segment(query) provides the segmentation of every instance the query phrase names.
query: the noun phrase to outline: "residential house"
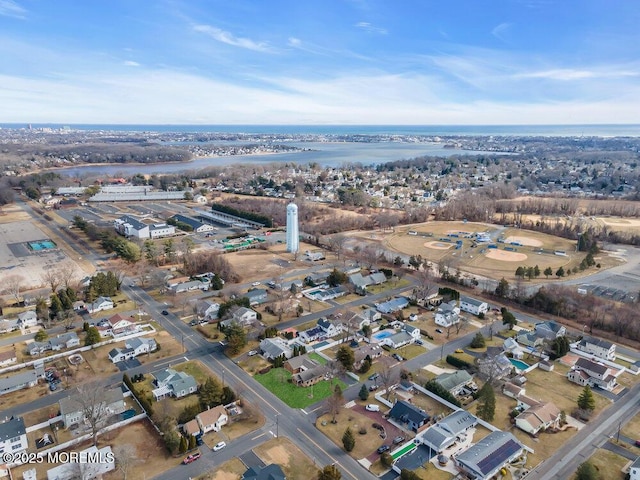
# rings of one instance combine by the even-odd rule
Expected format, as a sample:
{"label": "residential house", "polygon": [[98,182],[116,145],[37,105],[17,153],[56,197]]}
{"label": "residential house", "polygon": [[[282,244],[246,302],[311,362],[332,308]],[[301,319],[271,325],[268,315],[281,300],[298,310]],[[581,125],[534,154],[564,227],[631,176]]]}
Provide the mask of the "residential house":
{"label": "residential house", "polygon": [[20,329],[20,327],[18,323],[18,319],[3,319],[1,320],[0,321],[0,334],[7,333],[9,333]]}
{"label": "residential house", "polygon": [[105,310],[112,309],[114,308],[114,302],[108,297],[104,297],[100,296],[95,301],[85,305],[86,310],[90,313],[94,313]]}
{"label": "residential house", "polygon": [[407,299],[403,297],[397,297],[388,301],[380,303],[376,303],[375,306],[381,314],[389,314],[394,313],[408,307],[409,303]]}
{"label": "residential house", "polygon": [[241,478],[241,480],[286,480],[285,474],[280,466],[275,464],[271,464],[263,467],[259,466],[253,466],[248,468],[244,473]]}
{"label": "residential house", "polygon": [[554,321],[546,321],[535,324],[534,329],[535,333],[539,336],[547,340],[554,340],[559,337],[566,335],[566,328],[562,325]]}
{"label": "residential house", "polygon": [[502,393],[506,396],[516,399],[525,394],[525,388],[522,387],[510,382],[503,383]]}
{"label": "residential house", "polygon": [[418,340],[419,340],[421,336],[420,329],[411,325],[407,324],[403,324],[402,331],[406,332],[408,334],[412,337],[413,341]]}
{"label": "residential house", "polygon": [[384,273],[380,272],[376,272],[369,275],[364,276],[360,273],[356,273],[349,276],[349,282],[355,287],[355,292],[361,295],[365,295],[367,291],[367,287],[373,285],[378,285],[386,282],[387,279]]}
{"label": "residential house", "polygon": [[292,373],[292,380],[296,385],[305,387],[310,386],[324,379],[327,372],[326,366],[320,364],[309,356],[308,354],[293,357],[287,360],[284,364],[284,368]]}
{"label": "residential house", "polygon": [[324,332],[324,336],[330,338],[339,335],[343,330],[343,324],[336,322],[332,322],[325,317],[321,317],[317,322],[318,327],[320,327]]}
{"label": "residential house", "polygon": [[116,232],[128,238],[132,237],[140,239],[149,239],[150,237],[149,225],[130,215],[125,215],[113,221]]}
{"label": "residential house", "polygon": [[47,480],[65,480],[79,478],[86,480],[102,479],[105,474],[116,469],[115,457],[109,445],[99,448],[93,445],[79,452],[77,460],[62,464],[47,470]]}
{"label": "residential house", "polygon": [[115,314],[106,321],[108,322],[102,322],[97,327],[102,336],[113,336],[114,338],[135,333],[139,331],[139,326],[132,321],[133,317],[126,318],[119,314]]}
{"label": "residential house", "polygon": [[[85,412],[87,408],[77,389],[74,389],[69,396],[62,398],[59,402],[59,409],[65,428],[69,428],[72,425],[80,423],[84,421]],[[123,392],[119,387],[107,390],[102,390],[96,400],[100,400],[99,408],[109,416],[120,414],[125,410],[125,406]]]}
{"label": "residential house", "polygon": [[184,282],[173,284],[169,289],[172,294],[184,293],[185,292],[198,290],[207,291],[209,290],[211,284],[207,281],[197,280],[189,280]]}
{"label": "residential house", "polygon": [[517,342],[522,345],[534,350],[540,347],[544,344],[544,338],[535,334],[535,333],[529,331],[523,330],[518,333],[516,337]]}
{"label": "residential house", "polygon": [[631,464],[629,470],[629,480],[640,480],[640,457],[639,455]]}
{"label": "residential house", "polygon": [[414,342],[415,338],[405,331],[397,332],[390,336],[382,338],[379,342],[380,345],[384,345],[388,346],[393,349],[396,349]]}
{"label": "residential house", "polygon": [[275,337],[271,338],[266,338],[260,342],[259,348],[265,359],[270,360],[283,356],[288,359],[294,354],[287,341],[280,337]]}
{"label": "residential house", "polygon": [[29,310],[18,314],[18,327],[22,330],[33,327],[36,327],[38,324],[38,319],[35,310]]}
{"label": "residential house", "polygon": [[249,299],[250,305],[258,305],[267,302],[268,293],[266,289],[254,289],[250,290],[245,294],[243,296]]}
{"label": "residential house", "polygon": [[457,305],[457,301],[453,300],[447,303],[442,303],[438,308],[435,315],[435,321],[436,325],[448,328],[460,322],[460,309]]}
{"label": "residential house", "polygon": [[331,272],[332,271],[326,270],[319,272],[314,272],[310,273],[307,277],[305,277],[304,281],[307,285],[314,286],[319,286],[327,283],[327,281]]}
{"label": "residential house", "polygon": [[243,307],[239,307],[232,312],[232,320],[244,326],[248,326],[252,325],[257,322],[257,312],[249,308]]}
{"label": "residential house", "polygon": [[381,313],[379,312],[375,309],[368,307],[357,314],[365,320],[369,320],[370,324],[374,322],[379,321],[382,317]]}
{"label": "residential house", "polygon": [[457,467],[465,474],[475,480],[487,480],[497,475],[503,467],[522,455],[523,451],[523,446],[511,433],[499,431],[494,431],[472,446],[463,452],[454,457],[454,461]]}
{"label": "residential house", "polygon": [[38,384],[38,379],[44,375],[44,369],[41,367],[37,367],[32,370],[9,376],[4,378],[0,378],[0,395],[2,395],[26,388],[30,388]]}
{"label": "residential house", "polygon": [[202,204],[202,205],[207,204],[208,201],[206,196],[200,194],[196,194],[195,196],[194,194],[193,200],[195,203]]}
{"label": "residential house", "polygon": [[195,420],[197,421],[199,427],[199,431],[203,434],[213,431],[218,432],[228,421],[228,417],[227,412],[224,406],[220,405],[217,406],[202,412],[197,415]]}
{"label": "residential house", "polygon": [[171,396],[177,398],[181,398],[192,393],[197,392],[198,386],[194,378],[188,374],[169,368],[152,374],[154,378],[154,383],[157,388],[152,391],[155,399],[158,400]]}
{"label": "residential house", "polygon": [[17,362],[17,356],[15,348],[13,348],[13,349],[1,352],[0,353],[0,368],[5,367],[9,365],[11,365]]}
{"label": "residential house", "polygon": [[347,311],[341,319],[344,327],[351,332],[356,331],[360,331],[365,325],[370,325],[371,321],[362,317],[358,314],[351,311]]}
{"label": "residential house", "polygon": [[0,424],[0,454],[15,454],[25,450],[28,448],[28,441],[23,417],[11,417],[10,419]]}
{"label": "residential house", "polygon": [[423,410],[403,400],[398,400],[393,406],[389,413],[389,417],[398,423],[405,426],[409,429],[416,432],[430,420],[430,416]]}
{"label": "residential house", "polygon": [[598,387],[611,392],[617,385],[616,378],[623,370],[615,370],[601,363],[598,363],[585,358],[579,358],[576,362],[571,370],[566,374],[569,381],[576,383],[582,386],[588,385],[592,387]]}
{"label": "residential house", "polygon": [[354,370],[359,370],[362,366],[365,359],[369,357],[372,361],[382,355],[383,350],[379,344],[366,344],[366,343],[358,347],[353,351],[354,355],[354,365],[353,363]]}
{"label": "residential house", "polygon": [[465,370],[457,370],[451,373],[444,373],[437,376],[434,381],[453,395],[459,395],[462,389],[472,381],[473,377]]}
{"label": "residential house", "polygon": [[514,368],[513,366],[500,347],[487,347],[486,352],[480,357],[476,359],[476,363],[481,374],[486,378],[490,378],[494,380],[502,379],[511,373]]}
{"label": "residential house", "polygon": [[464,410],[456,410],[456,411],[418,434],[414,440],[426,445],[432,450],[438,453],[442,453],[446,449],[461,439],[467,431],[477,425],[478,419],[470,413]]}
{"label": "residential house", "polygon": [[27,345],[26,350],[29,355],[33,356],[37,356],[49,351],[57,351],[80,346],[80,340],[75,332],[67,332],[69,333],[62,334],[42,342],[32,342]]}
{"label": "residential house", "polygon": [[470,313],[477,316],[481,314],[486,314],[489,309],[488,303],[480,300],[465,296],[460,296],[460,310]]}
{"label": "residential house", "polygon": [[217,319],[220,306],[221,304],[207,300],[202,300],[197,302],[196,307],[197,315],[205,320],[210,322]]}
{"label": "residential house", "polygon": [[507,353],[511,354],[513,358],[522,359],[524,356],[525,351],[523,349],[517,342],[514,338],[509,337],[503,341],[503,350]]}
{"label": "residential house", "polygon": [[549,428],[558,428],[560,423],[561,411],[551,402],[535,402],[535,404],[530,406],[514,419],[517,427],[531,435],[537,435],[541,430],[545,430]]}
{"label": "residential house", "polygon": [[576,344],[577,349],[583,352],[605,360],[614,361],[616,357],[616,345],[605,340],[591,337],[585,337]]}
{"label": "residential house", "polygon": [[110,351],[108,355],[111,361],[115,363],[136,357],[140,355],[154,351],[157,347],[157,344],[155,340],[151,338],[146,338],[136,337],[125,341],[125,349],[115,348]]}

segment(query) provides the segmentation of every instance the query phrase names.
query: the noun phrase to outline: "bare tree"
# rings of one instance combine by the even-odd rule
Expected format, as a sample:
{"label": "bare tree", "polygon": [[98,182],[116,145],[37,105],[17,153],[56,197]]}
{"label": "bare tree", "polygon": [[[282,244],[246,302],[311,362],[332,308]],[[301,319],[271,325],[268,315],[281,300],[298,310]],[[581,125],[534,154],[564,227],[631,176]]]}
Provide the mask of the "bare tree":
{"label": "bare tree", "polygon": [[12,275],[7,277],[4,283],[6,288],[5,289],[14,299],[16,303],[20,303],[21,299],[21,294],[22,284],[25,278],[20,275]]}
{"label": "bare tree", "polygon": [[76,275],[76,270],[75,265],[71,262],[67,261],[67,262],[62,263],[58,269],[58,273],[60,281],[61,281],[65,288],[71,287],[74,282],[74,279]]}
{"label": "bare tree", "polygon": [[114,453],[116,465],[118,469],[123,475],[123,480],[127,480],[128,473],[140,460],[136,457],[135,446],[128,444],[124,445],[118,445],[114,447]]}
{"label": "bare tree", "polygon": [[104,427],[110,414],[107,403],[104,400],[104,387],[96,382],[93,382],[81,385],[77,388],[77,394],[72,397],[73,402],[82,414],[84,421],[88,423],[90,427],[94,446],[97,446],[97,440],[99,431]]}
{"label": "bare tree", "polygon": [[56,292],[62,281],[59,269],[52,269],[50,268],[43,273],[41,277],[42,281],[50,286],[52,293],[56,293]]}
{"label": "bare tree", "polygon": [[336,255],[339,261],[343,255],[344,251],[348,238],[344,235],[339,233],[331,236],[329,240],[329,244],[331,249]]}
{"label": "bare tree", "polygon": [[392,372],[388,364],[384,362],[380,362],[381,367],[378,371],[379,376],[380,380],[380,383],[385,391],[385,396],[388,401],[391,393],[391,386],[393,385]]}
{"label": "bare tree", "polygon": [[332,416],[331,423],[337,423],[336,418],[342,407],[344,399],[341,389],[339,385],[335,385],[333,394],[327,399],[327,405],[329,412]]}

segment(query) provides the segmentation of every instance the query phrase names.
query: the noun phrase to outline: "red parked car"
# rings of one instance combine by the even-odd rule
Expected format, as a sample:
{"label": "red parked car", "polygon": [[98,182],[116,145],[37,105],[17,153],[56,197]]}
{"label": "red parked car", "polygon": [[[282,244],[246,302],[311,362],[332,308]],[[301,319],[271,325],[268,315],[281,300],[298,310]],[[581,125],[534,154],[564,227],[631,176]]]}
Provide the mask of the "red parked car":
{"label": "red parked car", "polygon": [[201,457],[201,456],[200,452],[196,452],[196,453],[188,455],[182,462],[184,465],[189,464],[195,461]]}

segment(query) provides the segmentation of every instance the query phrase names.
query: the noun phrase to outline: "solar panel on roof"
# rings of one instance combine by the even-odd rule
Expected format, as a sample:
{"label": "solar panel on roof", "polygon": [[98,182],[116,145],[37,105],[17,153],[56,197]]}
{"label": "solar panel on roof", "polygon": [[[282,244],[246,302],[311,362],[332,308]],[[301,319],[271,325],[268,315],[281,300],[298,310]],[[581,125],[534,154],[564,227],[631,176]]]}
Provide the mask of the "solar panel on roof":
{"label": "solar panel on roof", "polygon": [[498,466],[503,464],[515,453],[521,449],[520,445],[512,439],[509,439],[505,444],[477,463],[478,467],[482,473],[487,474],[493,471]]}

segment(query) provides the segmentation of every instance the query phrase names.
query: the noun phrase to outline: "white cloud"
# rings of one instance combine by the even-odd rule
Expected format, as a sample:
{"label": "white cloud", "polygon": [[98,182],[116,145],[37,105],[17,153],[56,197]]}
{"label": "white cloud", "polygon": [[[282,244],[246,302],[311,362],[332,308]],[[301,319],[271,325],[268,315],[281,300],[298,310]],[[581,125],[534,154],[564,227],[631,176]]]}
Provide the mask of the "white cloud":
{"label": "white cloud", "polygon": [[247,38],[237,37],[231,33],[209,25],[196,25],[192,28],[197,32],[203,33],[218,41],[233,46],[260,52],[271,52],[273,49],[267,42],[257,42]]}
{"label": "white cloud", "polygon": [[21,19],[25,19],[27,11],[22,7],[12,0],[0,0],[0,16],[6,16]]}
{"label": "white cloud", "polygon": [[599,70],[573,69],[555,69],[518,74],[514,78],[534,78],[555,80],[564,81],[569,81],[587,79],[616,78],[633,77],[640,76],[640,71],[636,71],[624,69],[620,70],[615,69],[610,66]]}
{"label": "white cloud", "polygon": [[294,37],[290,37],[288,40],[288,46],[296,48],[300,48],[302,44],[302,41],[299,39]]}
{"label": "white cloud", "polygon": [[512,25],[513,24],[504,22],[498,25],[494,28],[492,29],[491,34],[495,37],[502,41],[505,41],[505,36],[511,29]]}
{"label": "white cloud", "polygon": [[361,29],[369,33],[373,33],[383,35],[385,35],[389,32],[384,28],[375,26],[368,22],[359,22],[355,24],[356,27]]}
{"label": "white cloud", "polygon": [[141,65],[137,62],[133,61],[124,61],[123,65],[124,64],[126,66],[134,67],[138,67]]}

